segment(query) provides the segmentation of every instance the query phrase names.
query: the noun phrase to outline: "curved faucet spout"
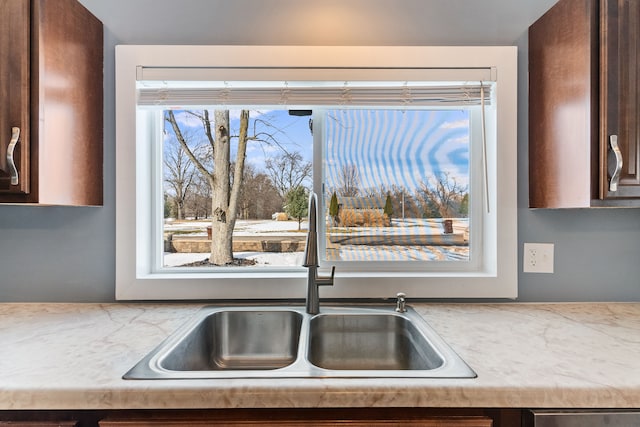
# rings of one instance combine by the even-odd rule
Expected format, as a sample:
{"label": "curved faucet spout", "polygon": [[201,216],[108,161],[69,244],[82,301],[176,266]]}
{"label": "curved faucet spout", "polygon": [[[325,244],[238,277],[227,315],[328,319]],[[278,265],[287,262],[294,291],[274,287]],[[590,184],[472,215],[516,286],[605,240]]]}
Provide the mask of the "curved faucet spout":
{"label": "curved faucet spout", "polygon": [[311,192],[309,196],[308,211],[308,229],[305,250],[303,267],[319,267],[317,236],[317,196],[315,193]]}
{"label": "curved faucet spout", "polygon": [[317,195],[311,191],[309,198],[308,215],[309,219],[308,224],[308,229],[303,266],[308,268],[307,288],[306,309],[307,313],[311,314],[315,314],[319,313],[319,295],[318,286],[332,286],[334,282],[335,267],[332,267],[331,275],[328,277],[323,277],[319,276],[317,271],[319,266],[317,232]]}

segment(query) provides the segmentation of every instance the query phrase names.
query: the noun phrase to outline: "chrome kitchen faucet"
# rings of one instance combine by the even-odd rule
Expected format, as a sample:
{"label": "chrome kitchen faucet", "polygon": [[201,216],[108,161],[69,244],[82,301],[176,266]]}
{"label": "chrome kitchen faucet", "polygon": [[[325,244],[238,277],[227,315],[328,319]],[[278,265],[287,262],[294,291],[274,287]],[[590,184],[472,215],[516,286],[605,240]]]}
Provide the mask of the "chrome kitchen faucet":
{"label": "chrome kitchen faucet", "polygon": [[319,286],[333,286],[334,280],[335,266],[333,266],[329,277],[322,277],[318,275],[318,269],[319,265],[318,254],[317,229],[317,195],[312,191],[309,197],[308,214],[308,230],[304,258],[304,267],[308,268],[306,308],[306,312],[310,314],[319,314]]}

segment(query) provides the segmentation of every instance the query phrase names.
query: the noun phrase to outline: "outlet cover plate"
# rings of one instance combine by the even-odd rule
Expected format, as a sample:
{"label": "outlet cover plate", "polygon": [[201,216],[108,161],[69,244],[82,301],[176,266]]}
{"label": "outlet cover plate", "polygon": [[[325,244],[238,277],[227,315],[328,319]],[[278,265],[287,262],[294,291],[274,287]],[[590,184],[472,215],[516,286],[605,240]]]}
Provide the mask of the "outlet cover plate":
{"label": "outlet cover plate", "polygon": [[550,243],[524,243],[523,260],[523,272],[536,273],[554,273],[554,244]]}

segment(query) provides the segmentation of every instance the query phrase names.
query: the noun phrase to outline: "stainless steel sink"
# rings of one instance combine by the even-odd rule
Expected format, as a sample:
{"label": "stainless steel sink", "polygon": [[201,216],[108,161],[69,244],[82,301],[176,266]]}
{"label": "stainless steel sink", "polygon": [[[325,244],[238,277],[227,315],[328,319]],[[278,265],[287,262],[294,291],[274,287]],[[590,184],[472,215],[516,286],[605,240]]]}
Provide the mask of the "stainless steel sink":
{"label": "stainless steel sink", "polygon": [[276,369],[289,365],[296,360],[302,320],[302,316],[294,311],[268,311],[264,310],[238,311],[215,311],[202,319],[177,342],[158,362],[162,368],[172,371],[248,370]]}
{"label": "stainless steel sink", "polygon": [[320,315],[307,314],[304,307],[282,306],[205,307],[192,319],[170,336],[124,375],[124,379],[262,378],[355,377],[473,378],[477,375],[466,364],[410,306],[405,313],[394,312],[395,305],[355,307],[322,307]]}
{"label": "stainless steel sink", "polygon": [[325,369],[340,370],[431,370],[441,367],[444,363],[443,357],[406,317],[392,314],[335,314],[331,315],[320,315],[311,319],[310,324],[308,359],[314,365]]}

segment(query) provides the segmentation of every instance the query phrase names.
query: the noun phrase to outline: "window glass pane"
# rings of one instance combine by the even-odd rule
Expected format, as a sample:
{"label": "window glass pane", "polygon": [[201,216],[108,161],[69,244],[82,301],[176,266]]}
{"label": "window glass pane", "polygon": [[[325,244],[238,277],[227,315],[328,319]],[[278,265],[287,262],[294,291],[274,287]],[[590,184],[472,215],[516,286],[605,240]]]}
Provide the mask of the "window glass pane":
{"label": "window glass pane", "polygon": [[326,257],[328,261],[469,261],[470,153],[470,111],[463,110],[334,109],[326,112],[324,119],[325,124],[323,173],[325,205],[327,209]]}
{"label": "window glass pane", "polygon": [[[226,253],[231,253],[231,266],[264,267],[301,266],[305,240],[308,192],[312,185],[312,139],[309,112],[290,112],[286,110],[246,110],[246,127],[244,131],[241,110],[218,110],[224,113],[219,116],[213,108],[209,110],[164,110],[162,116],[163,146],[162,150],[163,162],[162,168],[164,207],[163,235],[164,245],[163,267],[209,267],[223,265],[227,261],[215,262],[216,248],[228,246]],[[234,194],[235,166],[244,159],[243,180],[238,192]],[[246,133],[246,148],[243,152],[240,135]],[[227,114],[228,125],[216,121]],[[228,143],[215,144],[216,137],[226,139]],[[231,228],[231,236],[225,236],[225,225]],[[216,135],[221,126],[229,128]]]}
{"label": "window glass pane", "polygon": [[[307,197],[312,185],[313,124],[310,110],[246,110],[246,130],[241,130],[241,110],[223,110],[228,116],[228,144],[216,148],[217,110],[173,109],[162,112],[164,217],[163,224],[164,251],[162,267],[212,267],[224,265],[247,267],[288,267],[301,265],[306,235]],[[344,261],[469,261],[470,163],[470,111],[463,109],[450,110],[350,109],[315,110],[322,115],[323,155],[324,206],[326,211],[326,258],[329,262]],[[233,197],[236,165],[243,157],[239,136],[245,133],[243,182],[237,194]],[[216,182],[228,182],[228,192],[216,193]],[[229,249],[226,260],[214,251],[226,245]],[[214,162],[214,154],[224,155],[227,146],[229,155],[220,163]],[[227,224],[231,229],[229,238],[220,223]],[[228,177],[222,171],[228,165]],[[234,213],[232,202],[237,199]]]}

